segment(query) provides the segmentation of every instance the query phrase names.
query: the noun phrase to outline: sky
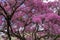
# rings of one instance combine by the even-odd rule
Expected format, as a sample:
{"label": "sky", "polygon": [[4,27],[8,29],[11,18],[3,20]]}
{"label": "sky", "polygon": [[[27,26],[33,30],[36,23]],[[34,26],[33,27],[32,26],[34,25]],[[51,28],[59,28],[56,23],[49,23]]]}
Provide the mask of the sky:
{"label": "sky", "polygon": [[46,1],[48,0],[44,0],[42,1],[46,3],[50,2],[59,1],[57,0],[50,0]]}

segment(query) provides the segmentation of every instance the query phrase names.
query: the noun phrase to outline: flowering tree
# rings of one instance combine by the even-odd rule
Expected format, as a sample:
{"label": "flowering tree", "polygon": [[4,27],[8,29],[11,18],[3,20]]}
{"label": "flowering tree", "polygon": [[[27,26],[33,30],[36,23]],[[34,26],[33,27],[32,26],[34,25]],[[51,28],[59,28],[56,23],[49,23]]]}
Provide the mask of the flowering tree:
{"label": "flowering tree", "polygon": [[3,40],[13,40],[10,38],[15,37],[17,38],[14,40],[60,40],[60,1],[58,0],[57,2],[56,0],[53,2],[49,2],[45,3],[41,0],[0,0],[0,33],[1,33],[3,38],[5,39]]}

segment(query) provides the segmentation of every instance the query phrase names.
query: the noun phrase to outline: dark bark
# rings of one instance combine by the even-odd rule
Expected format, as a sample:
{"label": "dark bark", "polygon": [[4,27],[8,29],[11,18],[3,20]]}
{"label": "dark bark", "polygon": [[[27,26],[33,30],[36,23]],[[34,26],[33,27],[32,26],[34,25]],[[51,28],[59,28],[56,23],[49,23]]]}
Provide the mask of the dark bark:
{"label": "dark bark", "polygon": [[59,38],[60,38],[60,35],[58,35],[53,39],[56,40]]}
{"label": "dark bark", "polygon": [[[25,0],[18,6],[14,8],[13,12],[12,12],[12,14],[11,14],[11,19],[18,7],[20,7],[20,5],[22,5],[25,2]],[[17,5],[17,4],[14,4]],[[16,3],[17,3],[17,2]]]}
{"label": "dark bark", "polygon": [[[7,13],[4,8],[0,5],[0,6],[2,9],[6,16],[5,18],[7,22],[7,32],[9,40],[11,40],[10,33],[9,32],[10,20],[7,14]],[[3,13],[2,15],[4,15]]]}

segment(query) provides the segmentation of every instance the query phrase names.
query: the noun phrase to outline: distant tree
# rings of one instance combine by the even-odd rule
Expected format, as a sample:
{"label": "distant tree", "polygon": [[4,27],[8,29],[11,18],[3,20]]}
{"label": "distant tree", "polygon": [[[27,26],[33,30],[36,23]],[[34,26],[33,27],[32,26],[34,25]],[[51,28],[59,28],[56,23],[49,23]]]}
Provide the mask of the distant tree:
{"label": "distant tree", "polygon": [[0,32],[2,32],[6,34],[6,35],[2,36],[4,38],[7,34],[8,38],[7,36],[7,39],[5,38],[4,40],[10,39],[8,40],[11,40],[11,37],[17,37],[17,39],[15,40],[41,40],[43,38],[46,40],[59,40],[60,38],[60,1],[58,0],[57,2],[56,0],[53,2],[49,2],[45,3],[41,0],[0,0]]}

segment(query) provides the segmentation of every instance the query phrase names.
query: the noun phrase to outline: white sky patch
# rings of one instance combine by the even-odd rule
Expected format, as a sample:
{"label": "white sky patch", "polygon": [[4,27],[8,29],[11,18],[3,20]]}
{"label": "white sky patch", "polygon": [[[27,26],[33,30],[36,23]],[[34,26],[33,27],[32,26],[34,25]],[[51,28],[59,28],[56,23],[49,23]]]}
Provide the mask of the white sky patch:
{"label": "white sky patch", "polygon": [[0,0],[0,2],[5,2],[7,0]]}
{"label": "white sky patch", "polygon": [[16,24],[12,24],[13,29],[14,28],[17,28],[17,25]]}
{"label": "white sky patch", "polygon": [[0,36],[6,35],[2,32],[0,32]]}
{"label": "white sky patch", "polygon": [[45,29],[40,25],[38,23],[39,27],[38,31],[43,31]]}
{"label": "white sky patch", "polygon": [[6,32],[7,32],[7,30],[3,30]]}
{"label": "white sky patch", "polygon": [[43,0],[44,3],[52,2],[57,1],[59,0]]}
{"label": "white sky patch", "polygon": [[36,24],[33,24],[32,27],[29,27],[32,29],[36,27]]}
{"label": "white sky patch", "polygon": [[19,30],[19,31],[23,31],[24,29],[24,27],[20,27]]}
{"label": "white sky patch", "polygon": [[19,7],[26,7],[25,4],[23,4]]}

